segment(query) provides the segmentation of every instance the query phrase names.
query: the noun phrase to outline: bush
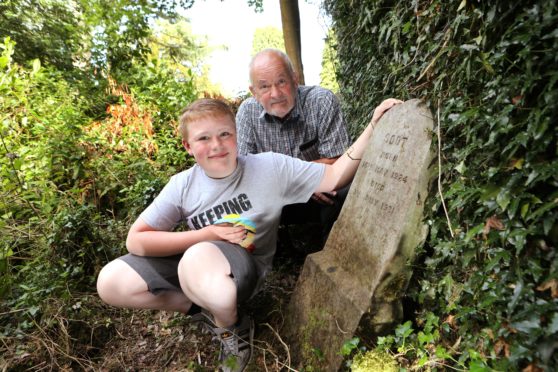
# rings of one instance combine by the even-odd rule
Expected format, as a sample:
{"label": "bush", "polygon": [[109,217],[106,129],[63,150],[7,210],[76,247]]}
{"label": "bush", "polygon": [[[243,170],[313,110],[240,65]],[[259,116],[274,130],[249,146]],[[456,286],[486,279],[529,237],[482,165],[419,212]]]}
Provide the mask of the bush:
{"label": "bush", "polygon": [[[549,1],[493,2],[476,1],[446,2],[435,0],[421,2],[365,1],[326,1],[325,6],[332,16],[338,41],[339,68],[337,74],[348,119],[355,134],[370,118],[371,108],[388,96],[425,99],[433,111],[441,133],[441,189],[431,192],[426,219],[431,228],[428,242],[420,251],[408,295],[416,304],[415,331],[409,335],[412,348],[403,349],[412,366],[424,365],[423,356],[465,368],[493,368],[501,370],[550,368],[558,363],[555,340],[558,334],[558,257],[556,253],[558,207],[557,87],[558,71],[548,67],[556,65],[558,52],[557,5]],[[436,326],[440,336],[427,341],[421,334],[433,315],[438,319]],[[447,219],[440,194],[444,197],[448,211]],[[442,347],[447,354],[436,355],[437,347]]]}
{"label": "bush", "polygon": [[[0,321],[2,325],[0,350],[0,364],[25,368],[46,359],[63,370],[74,366],[86,369],[89,364],[81,358],[99,347],[111,331],[103,328],[106,320],[97,297],[93,301],[88,294],[95,291],[96,277],[102,266],[123,253],[126,234],[130,224],[153,199],[167,181],[170,175],[192,164],[186,157],[172,119],[178,115],[179,108],[195,97],[192,84],[172,80],[171,70],[150,70],[153,75],[145,74],[147,67],[137,66],[136,75],[156,80],[161,84],[148,89],[132,79],[139,96],[134,95],[134,89],[108,78],[104,99],[105,113],[96,112],[100,101],[89,102],[80,82],[71,84],[52,68],[42,68],[39,61],[31,62],[29,66],[20,66],[11,61],[15,43],[5,38],[0,59],[1,165],[2,189],[0,204]],[[159,89],[158,96],[148,99],[155,89]],[[96,338],[101,344],[87,346]],[[88,307],[94,308],[98,313],[92,314]]]}

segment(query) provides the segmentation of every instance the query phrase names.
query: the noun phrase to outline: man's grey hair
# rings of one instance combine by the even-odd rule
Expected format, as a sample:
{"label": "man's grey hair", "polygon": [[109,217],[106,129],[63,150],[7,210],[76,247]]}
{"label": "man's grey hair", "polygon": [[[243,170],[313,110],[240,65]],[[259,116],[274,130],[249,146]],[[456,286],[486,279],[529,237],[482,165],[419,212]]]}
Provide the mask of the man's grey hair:
{"label": "man's grey hair", "polygon": [[287,54],[282,51],[278,49],[272,48],[267,48],[260,51],[252,57],[249,66],[249,76],[251,84],[255,84],[252,80],[252,75],[253,69],[255,62],[260,56],[269,54],[274,55],[282,60],[283,63],[286,68],[288,73],[289,73],[290,77],[294,79],[295,75],[295,71],[292,63],[290,59]]}

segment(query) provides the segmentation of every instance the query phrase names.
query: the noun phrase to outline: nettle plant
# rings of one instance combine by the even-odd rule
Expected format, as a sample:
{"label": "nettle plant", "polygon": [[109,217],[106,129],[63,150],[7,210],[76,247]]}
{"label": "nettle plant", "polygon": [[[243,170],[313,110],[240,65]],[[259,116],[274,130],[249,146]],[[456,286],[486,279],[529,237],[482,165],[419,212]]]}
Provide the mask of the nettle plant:
{"label": "nettle plant", "polygon": [[414,276],[407,295],[415,310],[390,338],[379,339],[380,346],[389,345],[402,364],[414,368],[429,368],[440,365],[462,368],[499,370],[549,368],[557,364],[558,308],[558,260],[556,250],[558,239],[558,163],[557,130],[558,70],[550,67],[558,63],[557,4],[546,1],[503,2],[465,1],[448,3],[438,0],[406,2],[380,1],[326,1],[325,5],[333,19],[333,27],[338,39],[338,78],[348,119],[355,133],[370,119],[370,109],[386,97],[423,98],[431,108],[437,125],[433,146],[439,157],[439,180],[429,199],[426,220],[431,229],[426,246],[420,248],[413,266]]}

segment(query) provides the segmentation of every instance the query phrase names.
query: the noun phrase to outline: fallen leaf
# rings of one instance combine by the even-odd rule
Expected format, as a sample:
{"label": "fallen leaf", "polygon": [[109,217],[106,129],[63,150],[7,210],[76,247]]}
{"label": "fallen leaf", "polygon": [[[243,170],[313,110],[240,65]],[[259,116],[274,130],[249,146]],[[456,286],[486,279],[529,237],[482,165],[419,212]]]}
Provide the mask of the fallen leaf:
{"label": "fallen leaf", "polygon": [[509,357],[510,355],[510,351],[509,344],[505,342],[505,340],[501,337],[500,337],[494,346],[494,350],[496,354],[496,355],[500,355],[503,352],[504,357]]}
{"label": "fallen leaf", "polygon": [[543,372],[543,370],[544,369],[540,368],[534,364],[531,364],[522,370],[522,372]]}
{"label": "fallen leaf", "polygon": [[488,218],[486,222],[483,230],[483,234],[486,239],[486,235],[487,236],[491,229],[499,230],[503,230],[504,229],[504,225],[503,224],[496,216],[491,216],[493,217]]}
{"label": "fallen leaf", "polygon": [[513,158],[510,160],[510,164],[509,168],[512,169],[519,169],[519,170],[523,168],[523,164],[524,164],[525,160],[524,158],[516,159],[517,158]]}
{"label": "fallen leaf", "polygon": [[487,334],[487,335],[492,341],[494,338],[494,333],[490,328],[486,328],[482,330],[484,331],[483,332]]}
{"label": "fallen leaf", "polygon": [[544,291],[550,289],[551,291],[551,297],[554,298],[558,298],[558,280],[556,279],[551,279],[535,288],[539,291]]}
{"label": "fallen leaf", "polygon": [[444,321],[444,323],[447,323],[452,329],[456,329],[455,316],[451,314],[447,316],[447,317]]}

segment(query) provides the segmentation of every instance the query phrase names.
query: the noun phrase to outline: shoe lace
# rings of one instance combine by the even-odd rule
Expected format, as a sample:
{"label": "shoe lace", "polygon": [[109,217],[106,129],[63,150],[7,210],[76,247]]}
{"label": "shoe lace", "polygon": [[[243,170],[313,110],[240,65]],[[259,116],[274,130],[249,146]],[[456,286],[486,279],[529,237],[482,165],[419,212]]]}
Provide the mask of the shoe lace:
{"label": "shoe lace", "polygon": [[232,332],[225,332],[218,336],[216,336],[220,339],[224,353],[224,354],[228,355],[230,354],[237,355],[239,351],[239,338],[235,336]]}
{"label": "shoe lace", "polygon": [[239,355],[241,351],[251,346],[248,340],[249,336],[250,329],[248,328],[246,329],[236,329],[234,332],[226,330],[225,331],[215,335],[213,338],[219,340],[221,344],[224,354],[228,355],[232,354],[235,355]]}

